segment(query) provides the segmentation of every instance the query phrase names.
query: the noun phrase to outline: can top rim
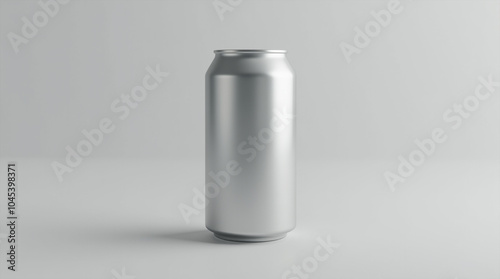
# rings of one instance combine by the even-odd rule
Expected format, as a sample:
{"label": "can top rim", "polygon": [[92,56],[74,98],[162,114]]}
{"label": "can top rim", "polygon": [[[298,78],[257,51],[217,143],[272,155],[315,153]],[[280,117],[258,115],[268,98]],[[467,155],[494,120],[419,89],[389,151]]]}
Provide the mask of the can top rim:
{"label": "can top rim", "polygon": [[217,50],[214,50],[214,53],[285,53],[288,51],[284,50],[279,50],[261,49],[221,49]]}

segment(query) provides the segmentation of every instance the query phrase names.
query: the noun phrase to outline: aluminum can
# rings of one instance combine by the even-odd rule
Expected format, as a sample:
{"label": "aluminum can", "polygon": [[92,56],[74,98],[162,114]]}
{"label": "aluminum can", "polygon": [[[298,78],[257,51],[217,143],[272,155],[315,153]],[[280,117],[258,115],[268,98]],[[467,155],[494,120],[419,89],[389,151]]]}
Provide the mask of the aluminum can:
{"label": "aluminum can", "polygon": [[295,77],[284,50],[214,50],[215,57],[206,74],[205,108],[206,112],[205,166],[206,178],[205,185],[206,227],[219,238],[232,241],[255,242],[276,240],[282,238],[295,227],[296,214],[295,141]]}

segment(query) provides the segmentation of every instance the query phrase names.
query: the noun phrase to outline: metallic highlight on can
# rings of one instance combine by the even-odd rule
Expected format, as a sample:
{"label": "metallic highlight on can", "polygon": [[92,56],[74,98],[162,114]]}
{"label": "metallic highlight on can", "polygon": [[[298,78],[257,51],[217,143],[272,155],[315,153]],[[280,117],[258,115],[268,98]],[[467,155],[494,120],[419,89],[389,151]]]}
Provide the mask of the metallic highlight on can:
{"label": "metallic highlight on can", "polygon": [[216,50],[214,59],[206,74],[206,144],[205,148],[206,186],[205,190],[206,202],[206,227],[219,238],[233,241],[256,242],[276,240],[285,237],[288,232],[294,229],[296,216],[295,209],[295,77],[284,50]]}

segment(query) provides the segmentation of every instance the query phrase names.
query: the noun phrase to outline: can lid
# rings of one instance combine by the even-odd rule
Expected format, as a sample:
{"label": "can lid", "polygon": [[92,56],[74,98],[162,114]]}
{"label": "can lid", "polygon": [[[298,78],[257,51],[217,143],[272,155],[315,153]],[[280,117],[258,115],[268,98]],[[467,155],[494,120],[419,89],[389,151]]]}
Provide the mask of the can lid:
{"label": "can lid", "polygon": [[284,50],[278,50],[260,49],[222,49],[218,50],[214,50],[214,53],[285,53],[288,51]]}

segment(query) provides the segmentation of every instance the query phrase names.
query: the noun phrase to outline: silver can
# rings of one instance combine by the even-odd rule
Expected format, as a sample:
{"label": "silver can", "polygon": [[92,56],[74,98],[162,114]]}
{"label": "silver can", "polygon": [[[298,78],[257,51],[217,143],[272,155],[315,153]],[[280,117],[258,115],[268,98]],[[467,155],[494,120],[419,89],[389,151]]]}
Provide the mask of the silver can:
{"label": "silver can", "polygon": [[295,79],[293,71],[286,57],[286,50],[216,50],[214,59],[206,74],[206,163],[206,182],[205,186],[206,206],[206,227],[219,238],[233,241],[256,242],[276,240],[285,237],[288,232],[294,229],[296,216],[295,211]]}

